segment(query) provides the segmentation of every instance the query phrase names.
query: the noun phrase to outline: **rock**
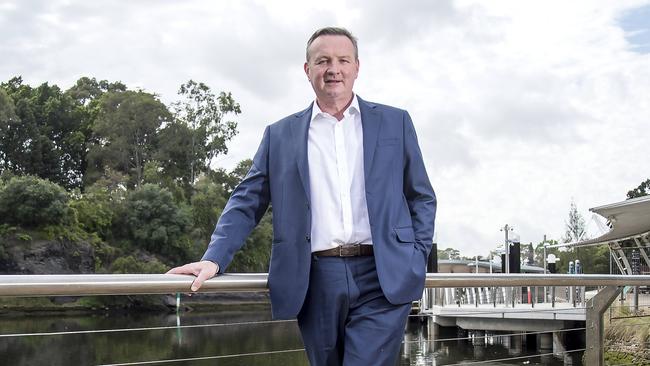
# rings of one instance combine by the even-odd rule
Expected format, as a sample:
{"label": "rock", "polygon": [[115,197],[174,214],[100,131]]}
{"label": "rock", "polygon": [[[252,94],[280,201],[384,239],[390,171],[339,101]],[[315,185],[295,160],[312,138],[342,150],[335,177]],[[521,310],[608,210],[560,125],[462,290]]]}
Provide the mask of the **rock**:
{"label": "rock", "polygon": [[94,248],[89,242],[74,242],[67,240],[21,240],[13,238],[3,238],[4,257],[0,259],[0,274],[85,274],[94,273],[95,269]]}

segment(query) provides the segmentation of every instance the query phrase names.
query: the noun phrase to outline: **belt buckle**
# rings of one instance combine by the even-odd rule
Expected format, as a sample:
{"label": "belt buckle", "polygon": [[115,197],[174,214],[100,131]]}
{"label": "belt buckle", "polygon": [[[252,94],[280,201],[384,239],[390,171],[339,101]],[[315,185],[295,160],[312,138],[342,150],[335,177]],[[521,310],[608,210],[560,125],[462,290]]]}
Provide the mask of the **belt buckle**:
{"label": "belt buckle", "polygon": [[339,249],[339,257],[351,257],[358,256],[360,253],[360,249],[359,245],[352,244],[350,245],[342,245],[338,247]]}

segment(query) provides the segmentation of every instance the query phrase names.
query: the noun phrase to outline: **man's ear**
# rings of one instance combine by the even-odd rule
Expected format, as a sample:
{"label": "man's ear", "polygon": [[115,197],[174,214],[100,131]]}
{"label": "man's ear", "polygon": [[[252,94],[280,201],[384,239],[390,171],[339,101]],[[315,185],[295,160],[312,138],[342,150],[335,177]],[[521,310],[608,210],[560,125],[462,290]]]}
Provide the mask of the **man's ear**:
{"label": "man's ear", "polygon": [[304,69],[306,76],[307,74],[308,80],[310,80],[309,77],[309,66],[308,62],[305,62],[304,65]]}

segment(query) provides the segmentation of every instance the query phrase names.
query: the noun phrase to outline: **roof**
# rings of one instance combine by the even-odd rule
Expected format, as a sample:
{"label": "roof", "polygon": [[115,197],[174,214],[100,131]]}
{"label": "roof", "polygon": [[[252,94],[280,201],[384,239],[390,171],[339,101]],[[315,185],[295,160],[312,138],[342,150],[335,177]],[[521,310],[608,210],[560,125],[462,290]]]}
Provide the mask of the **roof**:
{"label": "roof", "polygon": [[[437,261],[439,265],[445,264],[454,265],[465,265],[469,267],[473,267],[477,265],[475,260],[455,260],[441,259]],[[544,267],[532,266],[526,265],[522,263],[521,268],[522,273],[544,273]],[[490,262],[484,261],[478,261],[478,266],[482,268],[490,268]],[[501,272],[501,263],[492,263],[491,267],[496,271]]]}
{"label": "roof", "polygon": [[605,244],[612,242],[627,240],[636,238],[641,239],[650,235],[650,195],[632,199],[624,201],[592,208],[589,210],[609,220],[611,230],[603,235],[593,239],[572,243],[557,245],[555,246],[583,246]]}
{"label": "roof", "polygon": [[[521,266],[521,273],[544,273],[544,268],[537,266],[526,265],[522,263]],[[478,266],[482,268],[488,268],[492,267],[494,271],[499,271],[500,273],[502,269],[500,263],[493,263],[490,266],[490,262],[484,262],[479,261]],[[473,262],[466,265],[470,266],[475,266],[477,262]]]}

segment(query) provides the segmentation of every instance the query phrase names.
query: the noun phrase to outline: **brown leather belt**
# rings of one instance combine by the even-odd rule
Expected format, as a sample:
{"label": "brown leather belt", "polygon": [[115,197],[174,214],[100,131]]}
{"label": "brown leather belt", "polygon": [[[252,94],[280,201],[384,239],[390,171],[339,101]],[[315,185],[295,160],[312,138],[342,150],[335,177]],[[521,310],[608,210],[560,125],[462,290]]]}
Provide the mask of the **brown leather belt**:
{"label": "brown leather belt", "polygon": [[367,256],[373,256],[373,246],[365,244],[345,244],[331,249],[313,252],[314,256],[337,257],[344,257]]}

